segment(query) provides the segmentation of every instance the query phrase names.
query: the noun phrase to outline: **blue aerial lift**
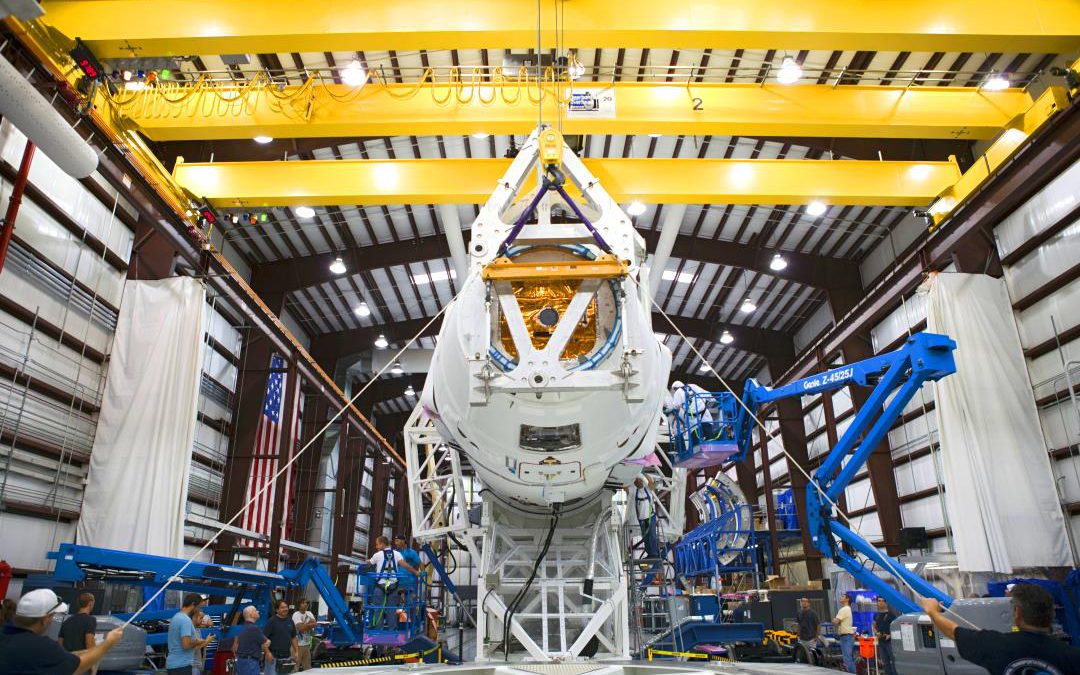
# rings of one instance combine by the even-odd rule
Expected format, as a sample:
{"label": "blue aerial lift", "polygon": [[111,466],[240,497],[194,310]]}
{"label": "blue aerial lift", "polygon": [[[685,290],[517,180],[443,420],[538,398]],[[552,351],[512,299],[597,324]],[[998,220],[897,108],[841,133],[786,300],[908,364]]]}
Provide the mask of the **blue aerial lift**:
{"label": "blue aerial lift", "polygon": [[899,349],[814,375],[774,388],[763,386],[750,378],[746,383],[734,432],[740,452],[731,458],[740,462],[752,449],[753,418],[763,406],[780,400],[830,392],[849,386],[874,387],[846,431],[826,457],[807,486],[807,520],[811,538],[816,548],[871,590],[884,597],[893,606],[905,612],[920,611],[915,603],[883,580],[870,568],[843,549],[844,544],[911,588],[921,596],[937,599],[948,607],[952,598],[907,569],[904,565],[873,546],[835,516],[833,507],[908,404],[925,382],[938,380],[957,371],[953,354],[957,344],[945,335],[922,332],[911,335]]}
{"label": "blue aerial lift", "polygon": [[[147,597],[168,582],[170,589],[232,599],[230,603],[205,607],[206,614],[223,617],[220,628],[208,629],[220,639],[230,639],[238,630],[237,621],[240,611],[249,604],[261,609],[260,625],[271,615],[269,609],[276,590],[303,588],[312,582],[326,604],[328,614],[334,621],[326,636],[336,646],[347,647],[361,643],[363,630],[324,567],[316,558],[308,558],[297,568],[271,572],[234,566],[185,560],[74,544],[62,544],[57,551],[48,553],[48,557],[56,561],[55,568],[47,581],[80,586],[88,581],[142,587]],[[138,616],[138,622],[145,624],[168,621],[176,612],[176,608],[164,608],[149,608]],[[147,644],[152,646],[165,645],[167,636],[164,632],[148,632]],[[132,613],[115,613],[116,618],[126,621],[132,617]]]}
{"label": "blue aerial lift", "polygon": [[[752,433],[758,412],[765,406],[781,400],[835,391],[848,386],[874,387],[843,436],[824,459],[807,488],[807,521],[814,546],[870,589],[904,612],[919,611],[915,603],[876,575],[874,571],[845,550],[844,545],[926,597],[936,598],[948,606],[952,599],[862,538],[835,516],[833,507],[924,382],[938,380],[956,371],[953,352],[957,344],[947,336],[923,332],[911,335],[898,350],[803,378],[776,388],[764,386],[753,379],[747,379],[740,402],[729,392],[707,393],[684,392],[685,409],[673,411],[672,438],[678,465],[692,467],[744,461],[753,450]],[[710,562],[702,560],[699,552],[716,549],[708,544],[719,539],[737,521],[726,514],[717,515],[687,535],[678,560],[686,574],[707,572]],[[702,420],[702,410],[710,410],[711,421]]]}

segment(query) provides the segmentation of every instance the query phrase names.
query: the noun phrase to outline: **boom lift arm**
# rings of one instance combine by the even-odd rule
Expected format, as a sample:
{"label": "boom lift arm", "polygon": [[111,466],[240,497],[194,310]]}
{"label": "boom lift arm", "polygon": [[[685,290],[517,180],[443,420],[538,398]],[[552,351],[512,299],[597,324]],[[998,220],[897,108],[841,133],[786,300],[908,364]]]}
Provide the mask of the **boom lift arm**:
{"label": "boom lift arm", "polygon": [[884,596],[889,603],[905,612],[920,611],[916,605],[843,549],[840,544],[845,544],[925,597],[936,598],[947,606],[953,599],[911,572],[901,563],[875,547],[836,518],[832,508],[924,382],[937,380],[957,371],[953,355],[956,343],[947,336],[924,332],[911,335],[902,347],[895,351],[804,378],[776,388],[764,387],[751,378],[746,382],[735,430],[740,451],[736,459],[744,458],[752,447],[752,431],[755,421],[749,411],[756,413],[764,405],[784,399],[833,391],[851,385],[875,387],[837,444],[831,450],[807,486],[807,522],[815,547],[869,588]]}

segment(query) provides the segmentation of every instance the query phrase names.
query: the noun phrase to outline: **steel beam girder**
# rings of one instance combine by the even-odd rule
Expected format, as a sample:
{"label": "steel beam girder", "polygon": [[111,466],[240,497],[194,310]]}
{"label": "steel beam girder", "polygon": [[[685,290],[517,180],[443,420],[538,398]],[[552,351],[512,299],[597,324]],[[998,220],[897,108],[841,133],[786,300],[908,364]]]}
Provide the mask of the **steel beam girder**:
{"label": "steel beam girder", "polygon": [[[749,270],[818,288],[843,290],[858,293],[862,287],[858,264],[852,261],[811,254],[788,251],[781,252],[789,265],[781,272],[773,271],[769,265],[778,250],[748,244],[683,236],[678,236],[672,248],[671,255],[681,259],[705,262]],[[650,250],[655,250],[660,232],[640,230]]]}
{"label": "steel beam girder", "polygon": [[556,36],[555,4],[545,3],[538,18],[533,0],[471,0],[454,4],[452,12],[442,0],[410,0],[386,3],[299,3],[287,0],[188,1],[176,12],[176,5],[155,0],[99,0],[95,2],[44,2],[45,22],[67,36],[84,38],[100,59],[201,54],[470,49],[524,49],[537,47],[537,25],[542,26],[542,46],[555,46],[557,36],[565,43],[582,47],[712,49],[788,49],[1065,53],[1080,48],[1080,6],[1072,0],[1029,0],[1020,12],[1009,0],[910,0],[901,6],[891,3],[869,4],[861,0],[809,0],[793,5],[785,0],[761,0],[750,4],[739,0],[695,0],[675,6],[644,0],[609,0],[565,3],[564,29]]}
{"label": "steel beam girder", "polygon": [[[268,304],[275,301],[280,294],[332,281],[340,277],[329,270],[330,263],[340,256],[351,275],[367,270],[449,257],[450,251],[444,235],[433,235],[414,240],[384,243],[321,254],[290,258],[254,265],[251,286]],[[822,289],[848,289],[857,295],[860,289],[859,266],[853,261],[795,252],[783,252],[789,266],[781,272],[772,271],[768,265],[777,251],[749,244],[682,236],[676,240],[671,254],[682,259],[712,263],[754,271]],[[659,232],[639,229],[650,250],[655,250]]]}
{"label": "steel beam girder", "polygon": [[[973,87],[835,86],[731,83],[575,82],[572,89],[604,90],[616,99],[613,117],[567,117],[560,128],[564,134],[643,134],[743,136],[814,136],[949,139],[990,139],[1033,104],[1029,93],[1019,88],[990,93]],[[260,134],[278,138],[466,135],[478,132],[497,134],[529,134],[536,126],[539,104],[523,94],[526,84],[464,85],[426,85],[417,92],[415,84],[369,84],[357,94],[349,85],[319,84],[310,88],[294,85],[272,95],[253,89],[244,107],[215,105],[218,96],[235,95],[235,84],[222,85],[220,92],[201,84],[190,84],[193,93],[178,104],[165,103],[180,97],[176,91],[150,88],[136,94],[122,112],[153,141],[249,139]],[[543,104],[550,111],[554,105],[554,91]],[[293,96],[292,105],[278,98]]]}
{"label": "steel beam girder", "polygon": [[[337,359],[372,349],[374,340],[380,335],[384,335],[391,344],[400,343],[413,338],[430,319],[422,318],[321,334],[313,337],[310,350],[314,358],[325,368],[332,368]],[[734,339],[731,347],[768,357],[789,357],[793,352],[793,343],[791,334],[778,331],[734,324],[724,324],[681,316],[670,316],[672,320],[687,337],[717,342],[724,330],[728,330]],[[653,313],[653,327],[656,332],[670,334],[670,324],[658,313]],[[437,334],[441,326],[441,318],[431,324],[420,336],[431,336]],[[403,380],[402,391],[407,383]]]}
{"label": "steel beam girder", "polygon": [[[937,162],[792,160],[654,159],[585,159],[584,163],[617,202],[636,200],[653,203],[774,205],[779,204],[801,205],[820,200],[837,205],[882,206],[925,206],[960,179],[960,170],[954,162]],[[511,162],[507,159],[437,159],[433,160],[329,160],[177,164],[173,174],[180,185],[220,208],[292,206],[439,204],[484,204]]]}
{"label": "steel beam girder", "polygon": [[853,308],[844,315],[837,315],[835,325],[805,351],[788,371],[776,376],[776,381],[790,381],[807,376],[817,366],[817,353],[834,354],[853,337],[866,332],[898,306],[905,295],[915,289],[922,280],[927,269],[943,269],[953,260],[953,253],[973,238],[985,238],[1001,220],[1080,158],[1080,105],[1071,105],[1036,131],[1019,151],[1024,161],[1006,162],[957,209],[932,232],[924,235],[902,259],[854,304]]}

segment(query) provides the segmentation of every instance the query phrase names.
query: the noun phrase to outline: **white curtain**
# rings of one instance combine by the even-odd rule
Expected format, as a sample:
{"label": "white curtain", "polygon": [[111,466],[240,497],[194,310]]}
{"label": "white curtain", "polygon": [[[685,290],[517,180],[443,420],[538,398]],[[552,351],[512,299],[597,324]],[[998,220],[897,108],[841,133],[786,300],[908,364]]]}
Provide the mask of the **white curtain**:
{"label": "white curtain", "polygon": [[964,571],[1011,573],[1017,568],[1072,565],[1065,524],[1041,430],[1026,363],[1004,281],[983,275],[944,273],[932,281],[927,304],[928,330],[951,336],[958,344],[955,355],[958,372],[938,381],[936,395],[937,414],[944,467],[945,495],[960,569]]}
{"label": "white curtain", "polygon": [[182,556],[186,496],[202,370],[205,288],[202,283],[186,276],[157,281],[126,281],[92,454],[76,540],[81,544],[173,557]]}

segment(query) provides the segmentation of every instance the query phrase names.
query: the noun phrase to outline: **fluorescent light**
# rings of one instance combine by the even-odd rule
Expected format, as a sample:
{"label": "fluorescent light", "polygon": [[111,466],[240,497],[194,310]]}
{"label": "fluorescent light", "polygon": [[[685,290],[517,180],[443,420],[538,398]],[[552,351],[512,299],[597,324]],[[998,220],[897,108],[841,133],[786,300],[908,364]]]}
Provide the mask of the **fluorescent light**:
{"label": "fluorescent light", "polygon": [[751,298],[747,297],[743,302],[739,308],[742,313],[751,313],[757,310],[757,305],[753,302]]}
{"label": "fluorescent light", "polygon": [[374,342],[374,346],[379,349],[384,349],[388,347],[389,343],[384,334],[380,334]]}
{"label": "fluorescent light", "polygon": [[1011,85],[1007,78],[1000,74],[991,74],[982,85],[982,89],[989,91],[1002,91],[1008,89]]}
{"label": "fluorescent light", "polygon": [[637,216],[643,214],[646,210],[646,206],[642,202],[638,201],[633,201],[628,205],[626,209],[626,213],[631,216]]}
{"label": "fluorescent light", "polygon": [[486,139],[491,135],[486,132],[475,132],[471,134],[473,138],[480,140]]}
{"label": "fluorescent light", "polygon": [[703,362],[702,362],[699,367],[699,372],[704,372],[702,373],[708,372],[712,369],[711,368],[707,363]]}
{"label": "fluorescent light", "polygon": [[362,86],[367,81],[367,71],[358,60],[354,60],[342,71],[342,79],[343,83],[349,86],[354,87]]}
{"label": "fluorescent light", "polygon": [[652,139],[660,138],[662,134],[658,133],[651,133],[647,135]]}
{"label": "fluorescent light", "polygon": [[270,143],[274,140],[272,136],[264,135],[258,135],[253,138],[254,142],[261,144],[266,144]]}
{"label": "fluorescent light", "polygon": [[803,76],[803,71],[800,65],[791,57],[785,57],[779,69],[777,76],[777,82],[788,85],[797,82]]}
{"label": "fluorescent light", "polygon": [[403,374],[404,370],[400,362],[401,361],[395,361],[390,371],[392,374],[399,375]]}
{"label": "fluorescent light", "polygon": [[370,308],[366,302],[362,301],[354,310],[354,313],[359,317],[367,317],[371,315],[371,311]]}
{"label": "fluorescent light", "polygon": [[334,274],[339,275],[344,274],[347,270],[346,266],[343,261],[341,257],[336,257],[334,261],[329,265],[329,270]]}
{"label": "fluorescent light", "polygon": [[456,270],[443,271],[436,271],[429,274],[425,273],[420,273],[412,275],[413,282],[417,284],[428,284],[440,281],[445,281],[452,278],[456,278]]}
{"label": "fluorescent light", "polygon": [[723,344],[731,344],[734,340],[733,336],[728,330],[724,330],[720,337],[720,342]]}
{"label": "fluorescent light", "polygon": [[416,393],[412,385],[413,384],[409,384],[404,392],[405,396],[412,398],[416,396]]}
{"label": "fluorescent light", "polygon": [[295,215],[300,218],[307,219],[313,218],[315,215],[315,211],[312,207],[306,206],[298,206],[294,208]]}
{"label": "fluorescent light", "polygon": [[788,265],[788,263],[784,257],[779,253],[775,253],[769,265],[771,270],[776,271],[783,271]]}
{"label": "fluorescent light", "polygon": [[824,214],[827,210],[828,206],[823,201],[815,200],[806,205],[806,214],[814,217],[818,217]]}
{"label": "fluorescent light", "polygon": [[674,280],[682,284],[689,284],[694,280],[695,274],[691,272],[681,272],[677,274],[674,270],[665,270],[662,274],[662,279],[668,281]]}

